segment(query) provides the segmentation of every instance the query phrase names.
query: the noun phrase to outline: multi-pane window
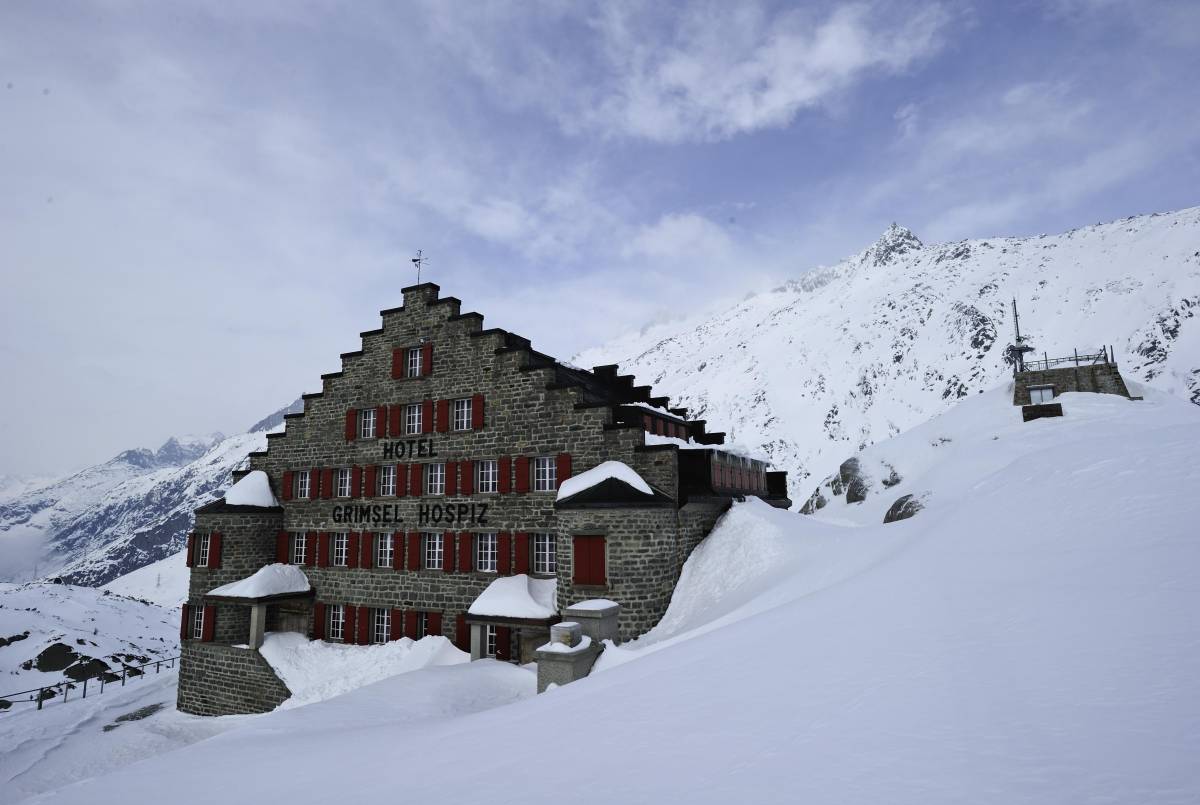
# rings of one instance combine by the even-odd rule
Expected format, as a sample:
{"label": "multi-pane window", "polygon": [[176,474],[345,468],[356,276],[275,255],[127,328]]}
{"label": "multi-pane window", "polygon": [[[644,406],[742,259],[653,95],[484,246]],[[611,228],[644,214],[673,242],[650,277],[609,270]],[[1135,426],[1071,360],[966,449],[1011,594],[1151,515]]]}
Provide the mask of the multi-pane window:
{"label": "multi-pane window", "polygon": [[351,497],[351,472],[350,468],[340,468],[336,470],[336,495],[339,497]]}
{"label": "multi-pane window", "polygon": [[407,405],[405,409],[405,434],[418,434],[422,432],[422,415],[423,405],[419,403]]}
{"label": "multi-pane window", "polygon": [[420,347],[413,347],[408,349],[407,354],[407,377],[417,377],[421,375],[422,369],[422,351]]}
{"label": "multi-pane window", "polygon": [[425,636],[429,633],[429,614],[426,612],[419,612],[417,618],[417,638],[419,639]]}
{"label": "multi-pane window", "polygon": [[292,533],[290,538],[291,542],[291,564],[298,565],[305,565],[307,554],[307,542],[305,533]]}
{"label": "multi-pane window", "polygon": [[342,532],[333,534],[332,553],[332,566],[347,566],[349,542],[349,535],[345,532]]}
{"label": "multi-pane window", "polygon": [[556,466],[554,458],[550,457],[536,457],[534,460],[534,491],[554,491],[556,487]]}
{"label": "multi-pane window", "polygon": [[381,533],[376,536],[375,543],[375,563],[376,567],[380,567],[387,568],[392,566],[394,557],[394,535],[389,533]]}
{"label": "multi-pane window", "polygon": [[554,535],[549,533],[534,533],[533,538],[533,570],[535,574],[552,575],[556,573],[556,539]]}
{"label": "multi-pane window", "polygon": [[336,604],[327,606],[327,615],[328,621],[326,634],[329,640],[334,641],[342,641],[345,637],[345,609],[343,605]]}
{"label": "multi-pane window", "polygon": [[446,468],[444,463],[430,463],[425,466],[425,494],[440,495],[445,494]]}
{"label": "multi-pane window", "polygon": [[302,499],[310,497],[310,471],[306,470],[301,470],[296,473],[296,482],[295,496]]}
{"label": "multi-pane window", "polygon": [[384,496],[395,496],[396,492],[397,469],[395,465],[384,465],[379,468],[379,495]]}
{"label": "multi-pane window", "polygon": [[493,459],[476,461],[476,488],[479,493],[493,493],[498,491],[499,480],[498,461]]}
{"label": "multi-pane window", "polygon": [[479,571],[493,573],[497,571],[497,560],[498,554],[496,533],[480,533],[475,535],[475,569]]}
{"label": "multi-pane window", "polygon": [[431,533],[424,533],[422,537],[424,548],[424,560],[423,567],[426,569],[442,569],[444,560],[443,557],[443,539],[441,534]]}
{"label": "multi-pane window", "polygon": [[207,567],[209,562],[210,542],[211,538],[209,534],[198,535],[196,546],[196,554],[194,562],[194,566]]}
{"label": "multi-pane window", "polygon": [[1054,397],[1054,390],[1052,386],[1045,386],[1043,387],[1034,387],[1030,388],[1030,396],[1032,404],[1050,403]]}
{"label": "multi-pane window", "polygon": [[390,610],[386,608],[374,608],[372,614],[371,643],[384,643],[388,642],[390,636],[391,616]]}
{"label": "multi-pane window", "polygon": [[457,399],[453,401],[452,429],[458,431],[471,429],[472,419],[472,402],[471,398],[465,398],[463,399]]}
{"label": "multi-pane window", "polygon": [[191,637],[194,639],[202,639],[204,628],[204,607],[200,606],[193,606],[191,613]]}
{"label": "multi-pane window", "polygon": [[359,411],[359,436],[364,439],[375,438],[376,434],[376,408],[364,409]]}
{"label": "multi-pane window", "polygon": [[493,624],[487,624],[485,628],[485,633],[486,637],[484,651],[486,657],[496,657],[497,639],[497,627]]}

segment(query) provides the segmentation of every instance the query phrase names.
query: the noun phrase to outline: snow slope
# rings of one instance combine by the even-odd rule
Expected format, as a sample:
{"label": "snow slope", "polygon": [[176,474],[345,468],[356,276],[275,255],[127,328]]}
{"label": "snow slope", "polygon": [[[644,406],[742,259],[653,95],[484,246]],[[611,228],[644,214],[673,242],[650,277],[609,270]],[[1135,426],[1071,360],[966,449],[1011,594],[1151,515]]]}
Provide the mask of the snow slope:
{"label": "snow slope", "polygon": [[190,571],[186,564],[186,551],[182,550],[165,558],[139,568],[119,577],[104,585],[102,589],[127,597],[146,600],[170,609],[176,608],[187,600]]}
{"label": "snow slope", "polygon": [[[495,803],[664,803],[956,803],[1193,802],[1200,798],[1200,698],[1195,695],[1200,663],[1195,617],[1200,608],[1200,545],[1194,525],[1200,520],[1200,409],[1164,394],[1140,404],[1104,395],[1070,403],[1068,416],[1010,430],[1012,406],[999,392],[965,402],[963,415],[1009,444],[1001,458],[979,445],[937,452],[912,476],[928,479],[936,504],[907,521],[845,526],[748,502],[734,507],[689,560],[667,616],[651,635],[601,656],[601,669],[582,681],[517,704],[524,694],[498,675],[525,672],[487,661],[406,674],[319,704],[268,714],[181,752],[165,754],[39,799],[57,803],[126,801],[133,793],[170,790],[173,802],[319,802],[468,801],[482,794]],[[344,774],[345,769],[397,769],[397,774]],[[944,483],[967,481],[944,495]]]}
{"label": "snow slope", "polygon": [[963,397],[994,386],[1011,376],[1002,355],[1012,336],[1010,299],[1018,298],[1023,333],[1051,357],[1113,345],[1125,376],[1200,403],[1200,207],[1176,212],[1136,217],[1036,238],[990,238],[927,246],[908,230],[893,225],[876,244],[834,266],[811,271],[771,293],[755,295],[726,310],[703,312],[682,323],[655,327],[576,356],[572,362],[586,366],[615,363],[655,389],[738,442],[761,449],[779,468],[789,470],[793,500],[801,500],[848,455],[929,419]]}

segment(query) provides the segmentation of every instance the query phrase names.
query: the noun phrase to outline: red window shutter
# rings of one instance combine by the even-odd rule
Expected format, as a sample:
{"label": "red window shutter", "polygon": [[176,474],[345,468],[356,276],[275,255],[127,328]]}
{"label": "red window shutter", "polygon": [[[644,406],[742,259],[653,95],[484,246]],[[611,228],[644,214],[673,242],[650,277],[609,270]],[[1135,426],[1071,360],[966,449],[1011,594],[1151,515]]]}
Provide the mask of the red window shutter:
{"label": "red window shutter", "polygon": [[188,627],[189,625],[190,605],[184,604],[182,607],[181,623],[180,630],[180,640],[182,641],[189,638]]}
{"label": "red window shutter", "polygon": [[556,461],[556,483],[559,487],[566,480],[570,478],[572,473],[572,458],[570,453],[558,453]]}
{"label": "red window shutter", "polygon": [[289,560],[289,534],[285,531],[278,531],[276,541],[276,562],[282,564],[287,564]]}
{"label": "red window shutter", "polygon": [[208,561],[208,567],[211,569],[217,569],[221,568],[222,548],[223,537],[219,532],[215,532],[210,535],[210,545]]}
{"label": "red window shutter", "polygon": [[511,632],[509,627],[496,626],[496,659],[502,661],[507,661],[511,659]]}
{"label": "red window shutter", "polygon": [[308,532],[306,545],[305,564],[311,567],[317,565],[318,547],[318,536],[316,532]]}
{"label": "red window shutter", "polygon": [[419,464],[409,464],[410,488],[410,494],[415,497],[423,495],[422,486],[422,471],[423,465]]}
{"label": "red window shutter", "polygon": [[333,472],[332,468],[326,468],[321,471],[321,494],[322,498],[328,499],[333,497]]}
{"label": "red window shutter", "polygon": [[455,620],[455,639],[454,643],[460,650],[470,652],[470,630],[466,620],[466,613],[457,613]]}
{"label": "red window shutter", "polygon": [[452,573],[455,569],[454,536],[453,532],[446,532],[443,536],[443,571]]}
{"label": "red window shutter", "polygon": [[484,396],[481,394],[477,394],[472,397],[472,417],[471,428],[475,430],[482,429],[485,423],[484,408]]}
{"label": "red window shutter", "polygon": [[605,549],[606,543],[605,538],[599,537],[594,539],[593,544],[593,553],[592,562],[594,583],[598,585],[607,585],[606,562],[606,553]]}
{"label": "red window shutter", "polygon": [[442,620],[443,617],[441,612],[429,612],[428,616],[427,635],[441,636],[443,631]]}
{"label": "red window shutter", "polygon": [[409,570],[419,570],[421,566],[420,556],[421,546],[421,536],[419,532],[414,531],[408,533],[408,549],[407,566]]}
{"label": "red window shutter", "polygon": [[363,476],[361,466],[354,465],[351,469],[351,498],[359,498],[363,496],[362,491],[362,484]]}
{"label": "red window shutter", "polygon": [[449,407],[450,401],[445,399],[441,399],[436,402],[437,411],[436,430],[440,433],[444,433],[449,430],[450,420]]}
{"label": "red window shutter", "polygon": [[458,567],[461,572],[470,572],[473,568],[473,545],[474,535],[467,531],[464,531],[459,533],[459,541],[458,546],[459,554]]}
{"label": "red window shutter", "polygon": [[403,497],[407,495],[408,491],[408,470],[406,464],[398,464],[396,467],[395,478],[396,476],[396,491],[397,497]]}
{"label": "red window shutter", "polygon": [[194,564],[195,534],[194,532],[187,535],[186,554],[186,565],[191,568]]}
{"label": "red window shutter", "polygon": [[320,497],[321,489],[321,472],[319,468],[312,468],[309,475],[310,481],[309,492],[310,490],[310,499],[314,500]]}
{"label": "red window shutter", "polygon": [[392,405],[389,410],[389,424],[388,431],[391,437],[398,437],[403,434],[402,415],[404,406],[400,405]]}
{"label": "red window shutter", "polygon": [[369,645],[371,641],[371,633],[370,608],[363,606],[358,608],[358,642],[363,645]]}
{"label": "red window shutter", "polygon": [[330,536],[328,532],[320,532],[318,536],[318,542],[317,565],[319,567],[324,568],[329,566],[330,552]]}
{"label": "red window shutter", "polygon": [[591,554],[589,547],[590,537],[575,536],[573,542],[573,582],[577,585],[583,585],[590,584],[591,572]]}
{"label": "red window shutter", "polygon": [[512,491],[511,482],[511,459],[506,456],[498,458],[498,471],[499,475],[498,484],[498,491],[502,494],[507,494]]}
{"label": "red window shutter", "polygon": [[458,462],[446,462],[445,469],[445,496],[454,496],[458,494]]}
{"label": "red window shutter", "polygon": [[355,440],[357,434],[358,414],[356,409],[351,409],[346,412],[345,423],[345,437],[346,441],[351,441]]}
{"label": "red window shutter", "polygon": [[529,457],[523,456],[518,456],[515,462],[515,470],[516,474],[515,487],[517,493],[526,493],[530,491],[530,461]]}
{"label": "red window shutter", "polygon": [[357,532],[348,532],[346,566],[349,568],[357,568],[359,565],[359,550],[360,534]]}
{"label": "red window shutter", "polygon": [[317,640],[321,640],[325,639],[326,612],[326,605],[322,602],[318,601],[314,603],[313,616],[313,638]]}
{"label": "red window shutter", "polygon": [[422,433],[430,433],[434,432],[434,401],[430,399],[422,401],[422,414],[421,429]]}
{"label": "red window shutter", "polygon": [[360,542],[361,554],[360,567],[367,569],[371,569],[374,564],[374,556],[375,534],[371,532],[365,532],[361,534]]}
{"label": "red window shutter", "polygon": [[377,472],[377,467],[374,465],[368,465],[364,470],[362,493],[364,497],[374,497],[378,495]]}
{"label": "red window shutter", "polygon": [[515,547],[515,565],[514,572],[517,574],[526,574],[530,572],[530,540],[529,533],[519,532],[514,535]]}
{"label": "red window shutter", "polygon": [[380,438],[386,438],[388,435],[388,406],[382,405],[376,407],[376,435]]}
{"label": "red window shutter", "polygon": [[393,561],[392,568],[397,571],[402,570],[404,566],[405,546],[405,533],[398,531],[393,533]]}
{"label": "red window shutter", "polygon": [[292,471],[285,471],[282,475],[280,490],[280,498],[284,501],[288,501],[292,500],[293,494],[294,475]]}
{"label": "red window shutter", "polygon": [[511,535],[507,532],[500,532],[497,537],[497,545],[498,557],[497,564],[498,574],[503,575],[508,575],[512,573],[511,552]]}
{"label": "red window shutter", "polygon": [[467,496],[473,494],[473,485],[474,479],[473,474],[474,462],[469,460],[459,461],[460,471],[460,495]]}
{"label": "red window shutter", "polygon": [[343,627],[343,642],[349,644],[354,644],[356,641],[356,620],[357,608],[346,603],[343,607],[344,618]]}
{"label": "red window shutter", "polygon": [[203,618],[202,639],[205,642],[213,642],[215,631],[216,609],[215,605],[206,605],[204,608]]}
{"label": "red window shutter", "polygon": [[394,641],[400,639],[403,635],[403,612],[399,609],[392,609],[390,617],[390,640]]}
{"label": "red window shutter", "polygon": [[428,376],[432,374],[433,360],[433,343],[426,341],[422,346],[422,353],[421,372],[422,376]]}
{"label": "red window shutter", "polygon": [[405,376],[405,363],[404,356],[405,350],[402,348],[394,348],[392,354],[392,360],[391,375],[392,379],[403,379]]}
{"label": "red window shutter", "polygon": [[405,612],[404,623],[404,636],[408,637],[411,639],[417,639],[418,612],[414,610],[409,610]]}

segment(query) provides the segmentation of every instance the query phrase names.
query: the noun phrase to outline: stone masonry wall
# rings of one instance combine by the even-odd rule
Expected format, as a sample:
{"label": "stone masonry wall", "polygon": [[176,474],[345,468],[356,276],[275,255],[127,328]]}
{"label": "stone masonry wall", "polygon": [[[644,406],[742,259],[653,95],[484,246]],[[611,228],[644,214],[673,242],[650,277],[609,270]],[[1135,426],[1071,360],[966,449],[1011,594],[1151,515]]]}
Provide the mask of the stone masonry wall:
{"label": "stone masonry wall", "polygon": [[[188,603],[195,606],[203,605],[203,595],[218,587],[247,577],[274,560],[276,535],[283,525],[283,511],[270,509],[260,512],[202,512],[197,514],[195,530],[197,534],[222,533],[221,564],[219,568],[194,567],[190,573]],[[249,607],[223,603],[216,605],[214,643],[241,644],[247,641],[249,634]]]}
{"label": "stone masonry wall", "polygon": [[1014,405],[1029,405],[1031,401],[1029,389],[1034,386],[1052,385],[1056,396],[1064,392],[1088,392],[1113,394],[1129,397],[1129,391],[1115,364],[1098,364],[1076,367],[1072,366],[1036,371],[1019,372],[1014,379]]}
{"label": "stone masonry wall", "polygon": [[216,644],[187,641],[182,647],[177,699],[178,710],[192,714],[209,716],[268,712],[290,697],[291,693],[265,660],[257,651]]}

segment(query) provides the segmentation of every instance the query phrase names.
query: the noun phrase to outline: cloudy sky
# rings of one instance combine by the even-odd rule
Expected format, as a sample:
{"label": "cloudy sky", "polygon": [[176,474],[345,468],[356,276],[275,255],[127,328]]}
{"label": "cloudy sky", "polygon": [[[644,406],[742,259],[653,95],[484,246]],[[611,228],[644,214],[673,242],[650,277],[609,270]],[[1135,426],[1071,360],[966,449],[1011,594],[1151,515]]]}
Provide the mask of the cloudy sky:
{"label": "cloudy sky", "polygon": [[1106,0],[1043,2],[574,3],[56,2],[10,0],[0,5],[0,370],[0,474],[53,474],[102,460],[127,446],[156,446],[173,433],[237,432],[319,383],[414,278],[408,258],[419,248],[432,258],[425,275],[496,325],[530,336],[541,350],[564,357],[632,329],[772,285],[867,246],[893,220],[929,241],[1048,231],[1200,203],[1200,3]]}

